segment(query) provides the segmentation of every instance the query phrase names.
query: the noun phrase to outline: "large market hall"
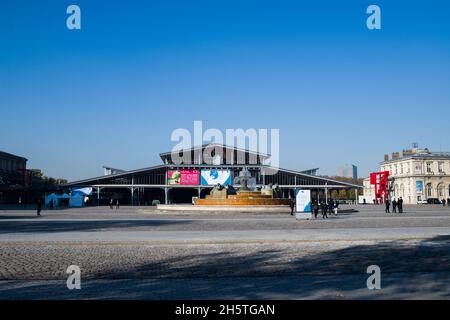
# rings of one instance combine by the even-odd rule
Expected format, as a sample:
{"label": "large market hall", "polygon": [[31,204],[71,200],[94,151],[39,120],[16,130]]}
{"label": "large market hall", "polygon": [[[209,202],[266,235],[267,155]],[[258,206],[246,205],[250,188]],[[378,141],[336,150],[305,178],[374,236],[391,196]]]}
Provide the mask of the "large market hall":
{"label": "large market hall", "polygon": [[358,189],[362,186],[315,175],[313,170],[298,171],[275,167],[268,164],[271,155],[230,146],[217,145],[204,145],[177,152],[175,158],[173,152],[165,152],[160,154],[162,164],[134,170],[122,170],[104,166],[105,175],[67,183],[65,187],[76,188],[92,188],[90,199],[93,205],[107,205],[111,199],[118,199],[122,205],[149,205],[157,203],[165,204],[192,203],[193,197],[205,198],[216,184],[229,185],[239,189],[237,176],[244,170],[250,173],[252,178],[252,187],[256,189],[269,185],[277,185],[282,191],[283,198],[293,198],[296,189],[302,189],[311,190],[311,197],[318,200],[328,198],[331,191],[342,189]]}

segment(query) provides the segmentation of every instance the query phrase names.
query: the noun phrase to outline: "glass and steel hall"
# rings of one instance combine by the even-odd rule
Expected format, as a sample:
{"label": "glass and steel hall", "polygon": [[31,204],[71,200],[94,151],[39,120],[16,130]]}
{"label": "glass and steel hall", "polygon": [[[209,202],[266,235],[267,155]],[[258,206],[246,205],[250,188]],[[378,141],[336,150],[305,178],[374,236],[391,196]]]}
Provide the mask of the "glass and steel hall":
{"label": "glass and steel hall", "polygon": [[106,173],[102,176],[66,183],[67,188],[93,187],[92,205],[107,205],[111,199],[119,199],[121,204],[130,205],[149,205],[156,202],[168,204],[175,203],[191,203],[193,197],[204,198],[217,183],[232,185],[236,188],[240,188],[236,178],[244,170],[251,175],[254,187],[259,188],[265,185],[278,185],[282,191],[285,198],[294,197],[294,189],[310,189],[314,199],[326,198],[332,190],[361,188],[360,185],[353,184],[313,175],[303,172],[274,167],[269,165],[270,155],[239,148],[216,144],[212,145],[205,145],[178,152],[167,152],[159,154],[163,164],[130,171],[104,167]]}

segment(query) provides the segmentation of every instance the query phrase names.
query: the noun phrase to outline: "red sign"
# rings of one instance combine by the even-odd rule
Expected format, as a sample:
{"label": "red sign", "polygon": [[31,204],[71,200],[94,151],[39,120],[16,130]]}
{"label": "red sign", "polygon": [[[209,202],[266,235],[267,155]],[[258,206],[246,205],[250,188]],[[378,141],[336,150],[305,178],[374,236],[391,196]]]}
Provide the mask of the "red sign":
{"label": "red sign", "polygon": [[180,169],[178,170],[168,170],[167,175],[167,183],[171,185],[198,185],[199,183],[199,170],[193,169]]}

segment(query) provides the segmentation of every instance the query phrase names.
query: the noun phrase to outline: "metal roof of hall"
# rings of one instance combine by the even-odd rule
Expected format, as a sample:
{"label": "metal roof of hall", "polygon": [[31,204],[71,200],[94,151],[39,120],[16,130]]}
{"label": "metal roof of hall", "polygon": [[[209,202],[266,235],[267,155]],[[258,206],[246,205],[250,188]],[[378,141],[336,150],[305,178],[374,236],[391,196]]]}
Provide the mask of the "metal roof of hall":
{"label": "metal roof of hall", "polygon": [[262,158],[268,158],[272,155],[269,154],[256,151],[252,150],[239,148],[234,146],[230,146],[223,144],[215,143],[211,143],[213,144],[204,144],[200,146],[196,146],[186,149],[179,149],[161,153],[159,154],[161,158],[168,155],[172,154],[173,152],[190,151],[194,151],[199,149],[203,150],[208,147],[214,148],[217,147],[230,150],[243,152],[260,156]]}
{"label": "metal roof of hall", "polygon": [[293,174],[307,178],[323,181],[325,182],[324,185],[334,184],[337,185],[341,185],[354,188],[362,188],[362,186],[346,182],[336,180],[324,177],[306,174],[301,172],[287,169],[273,167],[265,165],[254,165],[250,166],[246,165],[191,165],[166,165],[162,164],[164,165],[160,165],[122,172],[120,173],[108,175],[104,175],[86,179],[69,182],[63,185],[68,186],[87,185],[92,184],[99,181],[113,178],[118,178],[135,174],[143,173],[149,171],[165,168],[182,167],[206,167],[211,168],[215,167],[219,168],[224,167],[260,167],[266,170],[277,170],[279,171]]}

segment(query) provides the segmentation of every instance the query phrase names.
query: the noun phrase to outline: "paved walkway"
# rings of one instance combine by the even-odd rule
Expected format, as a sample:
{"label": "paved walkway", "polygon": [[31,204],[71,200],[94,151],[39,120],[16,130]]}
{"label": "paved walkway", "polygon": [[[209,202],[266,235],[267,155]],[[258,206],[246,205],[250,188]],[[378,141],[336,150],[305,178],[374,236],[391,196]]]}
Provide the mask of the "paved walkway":
{"label": "paved walkway", "polygon": [[[42,218],[34,218],[33,211],[21,210],[0,211],[0,299],[72,298],[103,299],[210,299],[214,298],[285,299],[320,298],[343,299],[428,298],[449,299],[450,251],[450,210],[440,207],[412,207],[403,215],[387,215],[376,207],[364,206],[357,212],[350,210],[327,220],[297,221],[288,214],[235,214],[211,213],[198,215],[186,214],[162,214],[150,209],[124,208],[118,211],[101,208],[45,212]],[[73,264],[80,266],[82,274],[82,289],[78,291],[68,290],[65,286],[67,267]],[[382,271],[382,290],[372,291],[366,288],[367,266],[377,264]]]}

